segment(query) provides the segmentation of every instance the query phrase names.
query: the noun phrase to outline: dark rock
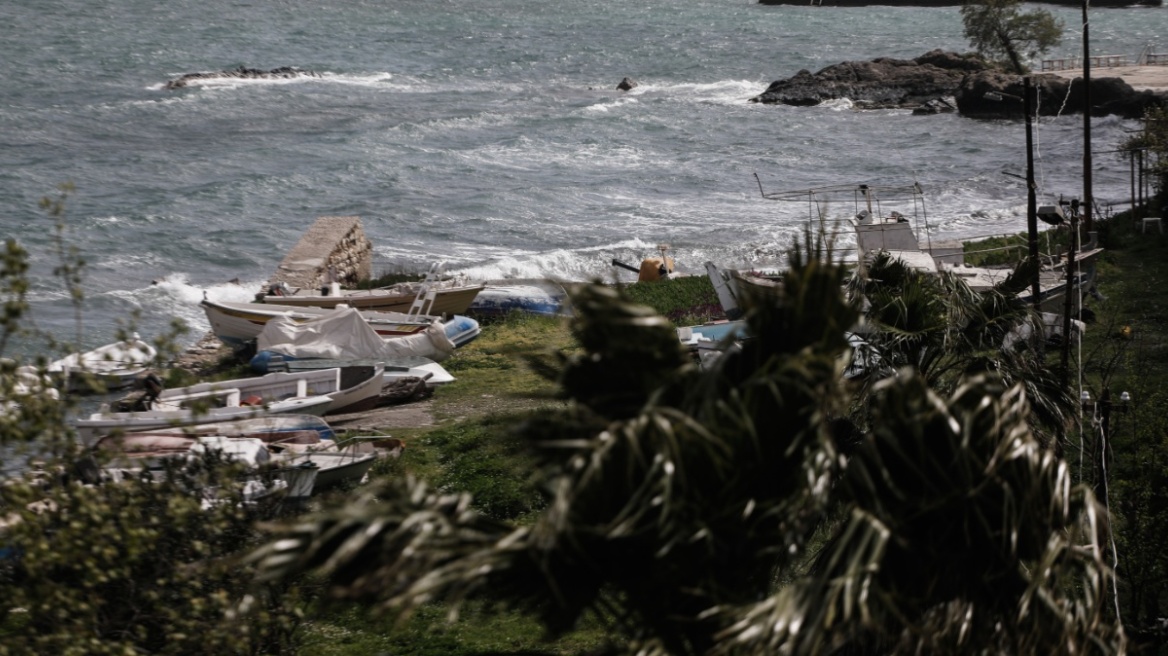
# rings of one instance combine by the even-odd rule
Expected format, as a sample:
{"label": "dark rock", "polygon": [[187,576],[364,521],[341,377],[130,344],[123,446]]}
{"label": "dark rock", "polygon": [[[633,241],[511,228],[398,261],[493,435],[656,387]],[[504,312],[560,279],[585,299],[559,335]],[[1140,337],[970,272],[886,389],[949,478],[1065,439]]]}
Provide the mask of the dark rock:
{"label": "dark rock", "polygon": [[869,108],[904,107],[915,107],[943,97],[954,95],[966,74],[987,69],[986,64],[979,57],[935,50],[912,60],[880,58],[867,62],[845,62],[825,68],[814,74],[806,70],[800,71],[790,78],[772,83],[764,93],[750,100],[754,102],[790,104],[799,106],[814,105],[827,100],[849,98],[858,105]]}
{"label": "dark rock", "polygon": [[[977,118],[1024,118],[1024,112],[1024,83],[1022,77],[1015,74],[984,71],[969,75],[962,82],[956,96],[958,110],[962,115]],[[1135,119],[1142,117],[1146,109],[1165,104],[1165,96],[1149,91],[1136,91],[1119,77],[1100,77],[1091,79],[1092,116],[1118,115],[1124,118]],[[1082,113],[1084,107],[1083,78],[1070,80],[1051,74],[1031,75],[1032,87],[1036,94],[1037,114],[1047,116]],[[986,94],[1001,94],[1001,100],[988,99]]]}
{"label": "dark rock", "polygon": [[[839,7],[865,7],[875,5],[898,7],[938,7],[961,6],[965,0],[759,0],[759,4],[766,5],[785,5]],[[1092,0],[1091,4],[1092,8],[1110,7],[1117,8],[1140,7],[1157,7],[1162,6],[1163,0]],[[1081,0],[1035,0],[1039,3],[1077,7],[1081,6]]]}
{"label": "dark rock", "polygon": [[[1010,96],[1020,98],[1023,93],[1022,76],[992,70],[977,56],[934,50],[912,60],[880,58],[867,62],[845,62],[825,68],[814,74],[803,69],[790,78],[774,82],[750,102],[773,103],[801,106],[816,105],[827,100],[849,98],[860,108],[909,108],[916,114],[932,114],[952,111],[953,105],[964,116],[988,118],[1022,118],[1023,104]],[[1149,107],[1164,106],[1167,96],[1150,91],[1136,91],[1119,77],[1093,77],[1091,81],[1092,116],[1116,115],[1131,119],[1141,118]],[[1042,115],[1082,113],[1084,105],[1082,79],[1070,80],[1051,74],[1034,74],[1031,81],[1039,91],[1038,113]],[[1001,101],[988,100],[985,95],[990,92],[1006,94]]]}
{"label": "dark rock", "polygon": [[926,115],[946,113],[951,113],[957,111],[956,99],[951,97],[939,98],[928,101],[913,109],[913,115]]}
{"label": "dark rock", "polygon": [[253,79],[276,78],[291,78],[303,76],[314,77],[322,77],[318,72],[303,70],[293,67],[283,67],[267,70],[248,68],[241,66],[232,70],[209,72],[189,73],[168,81],[166,85],[166,89],[178,89],[186,87],[191,80],[206,79],[241,78]]}
{"label": "dark rock", "polygon": [[626,77],[615,87],[619,90],[623,91],[627,91],[638,86],[637,82],[628,77]]}

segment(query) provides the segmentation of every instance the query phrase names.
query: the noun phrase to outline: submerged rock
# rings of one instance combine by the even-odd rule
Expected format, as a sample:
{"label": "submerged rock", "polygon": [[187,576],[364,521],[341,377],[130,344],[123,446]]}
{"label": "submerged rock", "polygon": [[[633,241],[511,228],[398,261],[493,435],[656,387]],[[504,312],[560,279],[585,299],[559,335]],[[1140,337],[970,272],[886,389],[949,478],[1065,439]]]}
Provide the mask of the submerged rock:
{"label": "submerged rock", "polygon": [[267,70],[248,68],[241,66],[235,69],[224,71],[189,73],[166,82],[166,89],[178,89],[186,87],[191,80],[235,78],[252,79],[291,78],[304,76],[311,77],[322,77],[319,73],[308,70],[303,70],[293,67],[283,67]]}

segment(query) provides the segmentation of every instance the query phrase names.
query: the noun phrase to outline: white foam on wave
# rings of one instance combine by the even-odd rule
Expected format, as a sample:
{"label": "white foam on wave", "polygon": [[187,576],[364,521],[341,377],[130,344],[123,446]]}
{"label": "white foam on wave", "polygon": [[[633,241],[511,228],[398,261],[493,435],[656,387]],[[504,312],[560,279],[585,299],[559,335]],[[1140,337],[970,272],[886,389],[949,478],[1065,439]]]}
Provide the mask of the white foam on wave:
{"label": "white foam on wave", "polygon": [[587,144],[535,142],[525,137],[514,144],[491,144],[458,155],[469,163],[524,170],[544,170],[551,165],[575,170],[600,169],[632,170],[642,168],[652,161],[639,149],[630,145]]}
{"label": "white foam on wave", "polygon": [[596,279],[609,280],[614,278],[614,272],[623,271],[614,267],[612,260],[617,259],[637,267],[643,258],[658,255],[658,245],[638,238],[631,238],[610,243],[567,249],[555,249],[543,252],[513,253],[466,266],[455,266],[447,269],[469,279],[491,280],[529,278],[547,278],[569,281],[584,281]]}
{"label": "white foam on wave", "polygon": [[854,103],[850,98],[829,99],[820,103],[818,106],[836,111],[841,111],[850,110],[855,107]]}
{"label": "white foam on wave", "polygon": [[684,100],[696,102],[740,106],[747,100],[758,95],[764,91],[767,86],[756,81],[744,80],[722,80],[708,83],[681,83],[660,87],[662,91],[672,96],[676,96]]}
{"label": "white foam on wave", "polygon": [[106,292],[103,294],[131,304],[143,310],[142,322],[150,324],[151,329],[160,333],[166,330],[171,318],[181,319],[191,331],[183,338],[193,344],[211,328],[199,303],[205,297],[216,301],[253,302],[256,292],[261,289],[264,281],[248,281],[220,283],[205,287],[192,285],[186,273],[174,273],[141,287]]}
{"label": "white foam on wave", "polygon": [[581,111],[586,114],[600,114],[607,113],[623,106],[636,104],[640,101],[633,97],[622,97],[616,99],[602,102],[584,107]]}
{"label": "white foam on wave", "polygon": [[510,125],[515,122],[514,117],[488,112],[482,112],[468,116],[434,119],[416,123],[402,123],[387,128],[388,133],[401,132],[411,133],[415,132],[444,134],[449,133],[472,131],[488,128],[493,129]]}

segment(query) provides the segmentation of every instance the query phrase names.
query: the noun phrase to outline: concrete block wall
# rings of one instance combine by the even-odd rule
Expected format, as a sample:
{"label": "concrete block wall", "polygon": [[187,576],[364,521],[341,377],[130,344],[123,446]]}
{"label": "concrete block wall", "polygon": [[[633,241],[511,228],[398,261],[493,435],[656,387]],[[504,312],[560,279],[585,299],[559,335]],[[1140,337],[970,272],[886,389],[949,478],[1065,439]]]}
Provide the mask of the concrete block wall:
{"label": "concrete block wall", "polygon": [[333,281],[346,285],[353,285],[360,281],[369,279],[372,273],[372,245],[365,234],[359,216],[324,216],[318,218],[294,247],[290,250],[267,285],[283,282],[290,287],[318,289]]}

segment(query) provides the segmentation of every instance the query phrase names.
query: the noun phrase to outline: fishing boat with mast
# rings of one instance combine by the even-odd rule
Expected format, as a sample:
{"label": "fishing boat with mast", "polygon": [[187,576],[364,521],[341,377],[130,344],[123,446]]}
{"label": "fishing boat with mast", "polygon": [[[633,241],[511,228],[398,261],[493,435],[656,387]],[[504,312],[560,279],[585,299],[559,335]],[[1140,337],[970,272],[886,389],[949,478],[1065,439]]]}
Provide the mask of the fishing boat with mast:
{"label": "fishing boat with mast", "polygon": [[[916,269],[935,274],[947,273],[962,279],[973,291],[985,291],[1004,281],[1013,271],[1012,267],[971,266],[964,262],[964,248],[960,242],[934,241],[928,221],[923,190],[918,183],[891,185],[841,185],[775,192],[764,191],[760,181],[759,189],[765,199],[783,202],[796,202],[806,204],[811,215],[809,221],[811,229],[825,237],[846,219],[855,237],[857,266],[863,268],[876,252],[886,252]],[[1067,286],[1064,260],[1056,254],[1045,257],[1039,272],[1039,298],[1034,300],[1031,289],[1021,293],[1018,298],[1044,312],[1062,313]],[[827,213],[846,207],[849,216],[830,219]],[[1084,287],[1090,280],[1080,274],[1071,287]],[[1088,255],[1097,255],[1102,249],[1093,249]],[[1063,210],[1043,208],[1053,214]]]}

